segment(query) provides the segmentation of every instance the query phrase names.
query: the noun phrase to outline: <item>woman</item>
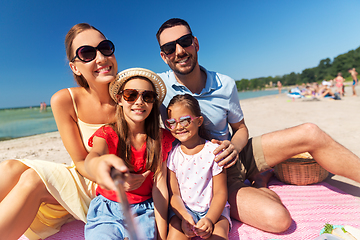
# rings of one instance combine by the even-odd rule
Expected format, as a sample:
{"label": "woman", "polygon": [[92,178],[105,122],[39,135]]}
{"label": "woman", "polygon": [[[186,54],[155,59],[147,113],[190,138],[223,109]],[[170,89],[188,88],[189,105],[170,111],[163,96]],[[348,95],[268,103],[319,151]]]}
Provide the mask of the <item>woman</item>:
{"label": "woman", "polygon": [[114,78],[117,72],[117,62],[114,54],[114,45],[97,29],[87,24],[77,24],[71,28],[65,39],[66,51],[70,67],[79,86],[69,89],[63,89],[54,94],[51,100],[51,105],[57,126],[63,142],[73,161],[73,165],[69,166],[45,161],[29,160],[9,160],[0,164],[0,174],[3,178],[0,182],[0,211],[2,216],[0,220],[0,236],[4,239],[17,239],[24,233],[30,239],[45,238],[56,233],[64,223],[77,219],[85,222],[89,204],[95,192],[95,187],[91,177],[85,172],[84,162],[89,150],[88,139],[100,126],[114,121],[115,113],[115,103],[110,96],[108,85]]}

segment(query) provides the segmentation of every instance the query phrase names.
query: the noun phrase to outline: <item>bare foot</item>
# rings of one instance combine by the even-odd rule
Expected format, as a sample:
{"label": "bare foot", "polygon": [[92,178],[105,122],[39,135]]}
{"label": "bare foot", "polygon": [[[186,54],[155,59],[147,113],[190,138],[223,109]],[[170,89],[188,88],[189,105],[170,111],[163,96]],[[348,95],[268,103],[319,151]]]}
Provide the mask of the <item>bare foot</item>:
{"label": "bare foot", "polygon": [[273,169],[269,169],[256,175],[252,180],[252,186],[258,188],[264,187],[267,188],[268,186],[268,182],[270,178],[274,175],[274,173]]}

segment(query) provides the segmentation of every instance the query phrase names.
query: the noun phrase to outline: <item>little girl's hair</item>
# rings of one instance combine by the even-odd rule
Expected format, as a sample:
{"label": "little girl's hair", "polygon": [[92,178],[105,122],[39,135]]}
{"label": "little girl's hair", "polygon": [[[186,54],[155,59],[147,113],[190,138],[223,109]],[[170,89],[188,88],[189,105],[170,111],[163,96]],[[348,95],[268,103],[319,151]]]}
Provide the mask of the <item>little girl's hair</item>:
{"label": "little girl's hair", "polygon": [[[181,105],[187,108],[197,117],[202,116],[200,106],[198,102],[194,97],[189,94],[184,94],[182,95],[175,95],[170,101],[167,108],[167,113],[169,109],[169,108],[177,103],[181,103]],[[204,122],[203,123],[199,128],[198,133],[201,138],[208,140],[212,139],[209,132],[206,128]]]}
{"label": "little girl's hair", "polygon": [[[162,158],[161,153],[161,139],[160,132],[159,109],[159,102],[158,98],[156,98],[151,111],[149,115],[145,120],[145,132],[147,136],[146,145],[146,169],[150,170],[156,174],[160,168],[160,163]],[[124,116],[123,106],[117,105],[116,108],[116,123],[112,125],[113,128],[119,136],[118,153],[119,157],[123,159],[128,168],[132,171],[134,166],[131,163],[131,145],[129,135],[129,128]],[[125,81],[120,87],[119,92],[124,89],[127,82],[135,78],[139,79],[138,78],[146,80],[151,83],[155,91],[155,86],[148,78],[141,76],[133,76]]]}

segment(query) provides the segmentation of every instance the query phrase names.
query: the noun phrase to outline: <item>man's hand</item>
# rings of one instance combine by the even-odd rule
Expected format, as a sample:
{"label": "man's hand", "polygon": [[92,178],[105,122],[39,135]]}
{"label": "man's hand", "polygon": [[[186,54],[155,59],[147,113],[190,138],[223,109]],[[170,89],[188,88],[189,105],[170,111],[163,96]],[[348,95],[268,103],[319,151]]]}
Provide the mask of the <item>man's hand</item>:
{"label": "man's hand", "polygon": [[141,174],[139,174],[129,173],[129,175],[126,179],[126,180],[124,184],[124,190],[127,191],[131,191],[136,189],[140,187],[145,180],[146,178],[151,172],[152,171],[148,170],[147,171]]}
{"label": "man's hand", "polygon": [[195,227],[195,234],[203,239],[207,239],[208,238],[212,235],[214,226],[213,225],[212,221],[209,218],[205,217],[201,219],[197,222],[197,223]]}
{"label": "man's hand", "polygon": [[213,152],[216,156],[214,160],[214,161],[218,163],[219,166],[223,166],[226,168],[228,168],[235,164],[238,159],[239,152],[232,143],[228,140],[221,141],[214,139],[213,138],[210,142],[219,144],[219,146]]}

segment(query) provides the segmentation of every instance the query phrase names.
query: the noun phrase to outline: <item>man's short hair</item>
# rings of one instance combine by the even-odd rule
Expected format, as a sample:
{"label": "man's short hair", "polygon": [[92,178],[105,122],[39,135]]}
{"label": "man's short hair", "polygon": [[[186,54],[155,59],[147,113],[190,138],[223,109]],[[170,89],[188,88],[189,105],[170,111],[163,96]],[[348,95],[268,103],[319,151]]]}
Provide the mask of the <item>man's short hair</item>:
{"label": "man's short hair", "polygon": [[187,27],[190,32],[191,33],[192,33],[191,29],[189,25],[185,20],[177,18],[171,18],[162,24],[158,31],[157,30],[156,37],[159,44],[160,42],[160,35],[165,29],[174,27],[175,26],[179,26],[183,25],[183,26]]}

